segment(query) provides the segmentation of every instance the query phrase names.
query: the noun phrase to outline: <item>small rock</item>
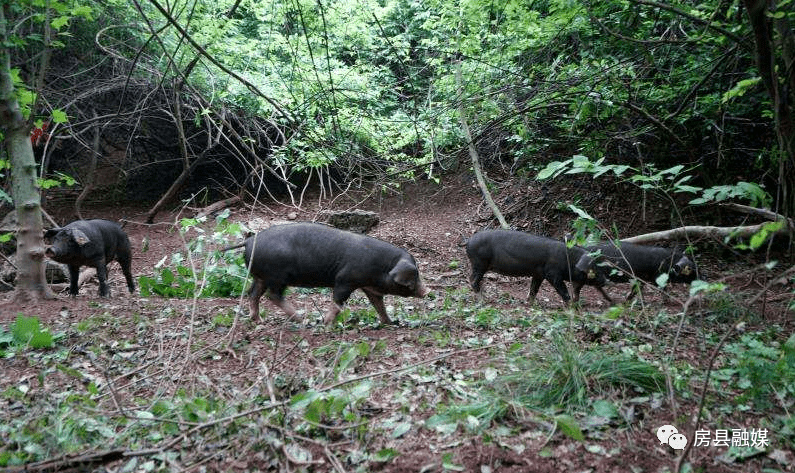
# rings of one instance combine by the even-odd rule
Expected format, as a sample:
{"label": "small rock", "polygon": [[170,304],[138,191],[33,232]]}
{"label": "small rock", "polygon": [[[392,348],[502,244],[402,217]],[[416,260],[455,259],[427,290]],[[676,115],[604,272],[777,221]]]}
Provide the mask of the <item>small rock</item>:
{"label": "small rock", "polygon": [[378,213],[357,209],[349,211],[331,211],[323,212],[329,225],[342,229],[360,233],[365,233],[377,225],[380,219]]}

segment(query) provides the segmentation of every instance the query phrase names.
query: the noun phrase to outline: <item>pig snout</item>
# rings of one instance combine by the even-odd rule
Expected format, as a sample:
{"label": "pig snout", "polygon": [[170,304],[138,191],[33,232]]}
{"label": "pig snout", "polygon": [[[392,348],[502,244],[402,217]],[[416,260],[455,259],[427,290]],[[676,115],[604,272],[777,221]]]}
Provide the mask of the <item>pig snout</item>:
{"label": "pig snout", "polygon": [[676,278],[677,282],[689,282],[693,280],[702,278],[702,276],[699,272],[694,262],[687,256],[683,256],[673,265],[672,270],[673,274]]}
{"label": "pig snout", "polygon": [[677,275],[687,276],[691,274],[693,270],[693,266],[691,261],[686,257],[682,257],[674,266],[674,270]]}
{"label": "pig snout", "polygon": [[389,276],[393,283],[407,290],[405,295],[421,298],[428,294],[429,292],[420,279],[418,270],[415,264],[405,259],[401,259],[389,273]]}
{"label": "pig snout", "polygon": [[419,285],[415,294],[415,297],[422,298],[429,294],[430,290],[420,281]]}

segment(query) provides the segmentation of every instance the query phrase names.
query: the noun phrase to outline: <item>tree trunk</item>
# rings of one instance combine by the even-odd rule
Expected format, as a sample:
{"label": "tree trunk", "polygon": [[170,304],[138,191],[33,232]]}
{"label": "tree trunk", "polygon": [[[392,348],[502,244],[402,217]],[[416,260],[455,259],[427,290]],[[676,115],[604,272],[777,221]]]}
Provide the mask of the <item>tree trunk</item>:
{"label": "tree trunk", "polygon": [[[37,168],[30,139],[29,126],[20,109],[10,72],[10,55],[7,49],[0,47],[0,121],[3,127],[6,150],[11,162],[12,194],[15,204],[19,228],[17,234],[17,265],[18,269],[14,301],[54,298],[54,294],[46,284],[44,258],[43,230],[40,193],[37,184]],[[8,41],[6,28],[6,10],[10,6],[6,2],[0,10],[0,39]]]}
{"label": "tree trunk", "polygon": [[771,10],[775,10],[776,2],[765,0],[744,0],[749,20],[754,33],[755,45],[755,58],[760,76],[771,99],[778,142],[779,158],[779,200],[780,212],[788,216],[795,214],[795,89],[795,70],[792,66],[795,62],[795,37],[786,17],[775,19],[768,14]]}
{"label": "tree trunk", "polygon": [[[81,207],[84,200],[93,189],[94,188],[95,176],[98,158],[100,151],[101,127],[98,122],[94,124],[94,138],[92,144],[91,158],[88,171],[83,179],[83,189],[77,198],[74,205],[75,209],[75,216],[79,219],[83,219],[81,211]],[[95,109],[93,112],[93,116],[96,121],[97,118],[97,114]]]}

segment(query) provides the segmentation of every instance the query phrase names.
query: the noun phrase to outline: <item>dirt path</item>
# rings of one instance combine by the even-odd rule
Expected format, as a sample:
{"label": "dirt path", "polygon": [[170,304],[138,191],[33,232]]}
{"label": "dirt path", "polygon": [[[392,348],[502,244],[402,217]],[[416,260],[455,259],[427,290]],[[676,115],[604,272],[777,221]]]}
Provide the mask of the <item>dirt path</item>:
{"label": "dirt path", "polygon": [[[483,226],[480,193],[464,181],[455,186],[413,185],[403,189],[403,196],[359,203],[342,197],[334,202],[337,209],[356,207],[379,212],[381,222],[370,234],[409,250],[419,262],[422,276],[435,295],[420,301],[387,296],[388,311],[401,321],[398,327],[376,327],[367,299],[358,291],[348,305],[353,315],[343,327],[331,330],[317,323],[330,300],[329,293],[293,291],[288,297],[305,318],[300,322],[289,322],[269,305],[262,321],[239,316],[233,357],[224,349],[237,308],[247,306],[240,298],[168,299],[127,294],[119,266],[112,265],[108,275],[113,298],[100,301],[95,282],[86,283],[75,300],[60,294],[58,299],[11,308],[6,304],[0,312],[0,323],[8,328],[17,314],[36,315],[44,325],[67,336],[59,344],[70,348],[59,363],[75,370],[49,368],[42,379],[36,357],[16,357],[4,362],[0,391],[24,385],[29,399],[51,400],[60,392],[82,392],[89,382],[101,387],[91,411],[107,416],[117,415],[120,409],[149,411],[162,400],[200,397],[230,408],[254,398],[263,407],[308,391],[333,399],[345,399],[345,416],[320,415],[318,423],[287,423],[280,427],[266,423],[292,417],[288,408],[282,417],[244,417],[238,425],[206,426],[208,433],[183,442],[181,463],[188,471],[248,471],[277,469],[287,465],[308,471],[355,471],[357,467],[375,471],[498,471],[502,472],[617,471],[653,471],[674,465],[675,452],[654,442],[653,427],[685,418],[692,401],[682,400],[675,420],[663,405],[638,404],[631,426],[592,432],[583,443],[568,440],[541,414],[517,411],[502,428],[468,429],[466,417],[453,432],[427,425],[441,409],[476,402],[474,386],[492,371],[505,370],[505,352],[514,344],[532,345],[545,332],[546,314],[562,310],[560,298],[546,282],[538,295],[539,307],[529,307],[524,301],[530,281],[491,275],[484,281],[486,306],[477,305],[468,291],[468,264],[460,240]],[[134,276],[151,276],[160,261],[184,250],[186,243],[173,226],[178,214],[160,214],[158,225],[139,224],[147,209],[130,207],[84,207],[86,216],[126,220],[125,230],[132,241]],[[588,322],[588,313],[603,313],[607,308],[596,290],[585,288],[583,314],[577,318],[577,334],[592,343],[616,344],[623,328],[618,322]],[[283,206],[234,209],[228,220],[262,224],[288,219],[294,211],[298,220],[314,220],[321,210],[310,202],[300,210]],[[674,288],[672,300],[650,295],[645,302],[656,311],[676,312],[687,288]],[[717,464],[703,450],[693,453],[693,463],[718,472],[736,470]],[[236,411],[210,412],[207,407],[195,423],[230,415]],[[396,456],[386,463],[372,460],[373,452],[395,452]],[[772,318],[781,311],[781,304],[768,306]],[[0,399],[0,408],[12,408],[17,403]],[[649,334],[664,344],[668,334]],[[614,295],[626,292],[624,286],[610,290]],[[367,392],[358,399],[351,399],[360,389]],[[156,438],[145,445],[163,445]]]}

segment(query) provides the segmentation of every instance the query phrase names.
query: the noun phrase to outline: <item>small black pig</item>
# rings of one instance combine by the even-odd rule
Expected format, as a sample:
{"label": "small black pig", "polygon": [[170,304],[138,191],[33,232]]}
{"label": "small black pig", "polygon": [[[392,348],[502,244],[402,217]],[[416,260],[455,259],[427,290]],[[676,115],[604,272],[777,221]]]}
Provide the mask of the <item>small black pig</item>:
{"label": "small black pig", "polygon": [[325,312],[324,321],[331,324],[354,289],[362,289],[384,324],[392,323],[386,313],[383,297],[387,294],[422,298],[429,292],[421,282],[415,259],[406,251],[376,238],[337,229],[326,225],[314,223],[295,223],[273,226],[246,239],[244,243],[223,249],[226,250],[245,246],[245,261],[254,281],[249,294],[250,314],[259,317],[259,299],[267,290],[269,299],[291,317],[297,313],[291,304],[284,300],[284,292],[288,286],[333,288],[333,305]]}
{"label": "small black pig", "polygon": [[[600,256],[595,256],[595,260],[598,266],[608,279],[614,282],[627,282],[635,278],[650,283],[654,283],[657,277],[663,274],[669,274],[669,283],[690,283],[698,277],[698,268],[690,258],[680,251],[661,247],[640,245],[624,242],[602,243],[586,248],[590,253],[599,252]],[[593,267],[594,260],[585,259],[580,263],[585,267]],[[605,299],[612,304],[612,300],[601,287],[597,288]],[[626,299],[629,302],[636,294],[636,288],[634,285]],[[576,295],[583,285],[574,283],[573,288]],[[637,292],[642,289],[637,285]]]}
{"label": "small black pig", "polygon": [[[531,276],[531,287],[527,297],[530,302],[534,300],[542,283],[546,278],[556,290],[563,300],[565,305],[569,303],[570,297],[564,281],[581,281],[585,284],[600,286],[606,282],[604,275],[588,264],[579,264],[586,257],[591,265],[595,264],[585,250],[576,246],[569,248],[564,242],[519,231],[505,230],[485,230],[475,233],[466,243],[466,251],[472,267],[471,284],[475,292],[480,294],[482,278],[486,272],[491,271],[508,276]],[[574,302],[578,302],[579,292],[574,294]]]}
{"label": "small black pig", "polygon": [[64,227],[47,230],[44,235],[45,240],[52,243],[46,248],[45,255],[57,262],[65,264],[69,267],[70,281],[69,294],[73,297],[78,294],[79,269],[82,265],[95,267],[99,283],[99,296],[104,297],[110,297],[110,291],[106,281],[107,277],[107,264],[113,260],[118,261],[125,276],[130,293],[135,292],[135,286],[131,271],[131,252],[129,238],[116,222],[99,219],[79,220],[70,223]]}

